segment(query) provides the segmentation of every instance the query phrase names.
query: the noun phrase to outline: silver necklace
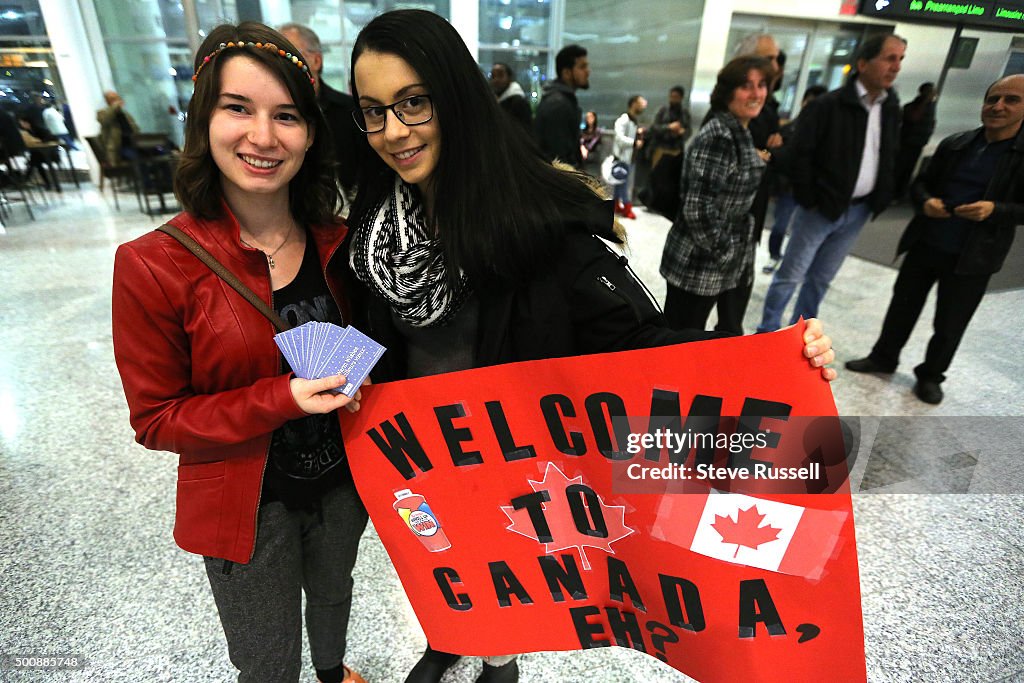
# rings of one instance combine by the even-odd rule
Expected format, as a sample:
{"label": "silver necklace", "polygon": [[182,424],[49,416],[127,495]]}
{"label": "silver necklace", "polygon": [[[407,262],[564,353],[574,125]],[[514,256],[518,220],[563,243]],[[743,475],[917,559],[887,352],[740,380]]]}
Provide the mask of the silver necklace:
{"label": "silver necklace", "polygon": [[242,243],[263,253],[269,265],[270,269],[275,269],[276,265],[274,257],[290,239],[295,227],[295,223],[293,222],[289,231],[284,240],[276,249],[269,253],[260,247],[249,243],[240,235],[240,239]]}

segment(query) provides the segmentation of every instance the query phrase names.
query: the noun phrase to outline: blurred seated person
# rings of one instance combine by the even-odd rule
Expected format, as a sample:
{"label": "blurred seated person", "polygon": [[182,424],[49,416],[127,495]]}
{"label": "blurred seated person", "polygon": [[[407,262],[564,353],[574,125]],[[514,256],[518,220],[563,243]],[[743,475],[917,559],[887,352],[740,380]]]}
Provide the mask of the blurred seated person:
{"label": "blurred seated person", "polygon": [[[20,136],[29,155],[28,167],[25,175],[27,180],[33,170],[37,171],[42,179],[44,187],[49,190],[54,188],[58,193],[62,191],[55,174],[55,168],[59,163],[59,144],[55,141],[43,141],[32,133],[32,125],[28,118],[23,117],[18,120]],[[49,165],[49,172],[46,170]]]}
{"label": "blurred seated person", "polygon": [[132,143],[133,136],[140,131],[132,116],[123,109],[124,101],[116,91],[105,91],[104,97],[108,107],[97,111],[97,119],[101,126],[100,135],[101,146],[105,150],[108,164],[117,164],[124,160],[131,160],[137,158],[138,154]]}
{"label": "blurred seated person", "polygon": [[[32,94],[31,104],[27,105],[21,112],[19,116],[19,121],[23,120],[28,122],[29,126],[28,130],[35,137],[45,142],[52,142],[55,138],[47,126],[44,119],[44,112],[49,106],[49,98],[39,93]],[[23,128],[23,123],[18,125]]]}
{"label": "blurred seated person", "polygon": [[57,102],[53,101],[47,103],[43,110],[41,115],[42,121],[48,133],[66,148],[78,150],[78,147],[74,139],[69,130],[63,115],[59,110]]}

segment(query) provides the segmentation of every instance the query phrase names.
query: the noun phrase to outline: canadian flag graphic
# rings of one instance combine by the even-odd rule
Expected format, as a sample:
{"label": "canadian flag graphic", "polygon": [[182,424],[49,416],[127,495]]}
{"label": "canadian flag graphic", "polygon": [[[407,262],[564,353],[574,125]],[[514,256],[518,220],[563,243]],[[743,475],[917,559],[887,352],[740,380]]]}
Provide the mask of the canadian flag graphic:
{"label": "canadian flag graphic", "polygon": [[819,510],[740,494],[724,493],[713,490],[706,494],[693,493],[664,496],[652,536],[718,560],[816,580],[821,576],[828,560],[834,553],[846,515],[843,511]]}

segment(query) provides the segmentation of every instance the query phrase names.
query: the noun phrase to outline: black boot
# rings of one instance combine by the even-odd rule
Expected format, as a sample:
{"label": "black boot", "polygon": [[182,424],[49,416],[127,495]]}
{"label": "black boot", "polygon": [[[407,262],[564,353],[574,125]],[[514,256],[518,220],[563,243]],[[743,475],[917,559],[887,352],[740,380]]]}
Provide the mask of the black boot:
{"label": "black boot", "polygon": [[517,658],[501,666],[493,666],[484,662],[481,675],[476,679],[476,683],[518,683],[519,677],[519,672]]}
{"label": "black boot", "polygon": [[459,655],[442,652],[432,649],[428,643],[427,649],[407,677],[405,683],[439,683],[443,675],[454,663],[460,659]]}

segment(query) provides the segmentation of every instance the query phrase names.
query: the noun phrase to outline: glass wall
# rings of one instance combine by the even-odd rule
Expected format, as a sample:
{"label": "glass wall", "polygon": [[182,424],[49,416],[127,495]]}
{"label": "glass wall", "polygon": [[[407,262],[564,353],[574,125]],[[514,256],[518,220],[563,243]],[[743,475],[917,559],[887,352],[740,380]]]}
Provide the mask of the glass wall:
{"label": "glass wall", "polygon": [[[363,6],[367,3],[352,3],[339,0],[293,0],[290,4],[291,21],[311,27],[319,36],[323,50],[324,65],[322,77],[325,82],[337,90],[349,91],[348,63],[351,51],[350,43],[358,31],[357,25],[350,17],[350,13],[354,14],[360,28],[374,15],[363,18]],[[346,35],[351,36],[350,40],[346,42]],[[357,11],[353,11],[353,5],[357,5]]]}
{"label": "glass wall", "polygon": [[34,96],[41,96],[46,100],[64,101],[64,94],[45,25],[37,0],[23,0],[19,2],[7,0],[0,7],[0,107],[16,115],[24,113],[33,106]]}
{"label": "glass wall", "polygon": [[[194,51],[210,29],[220,24],[251,20],[276,25],[291,21],[307,24],[319,34],[324,52],[324,80],[339,90],[349,90],[349,61],[352,45],[358,33],[373,17],[388,10],[413,6],[432,11],[448,18],[450,14],[450,0],[411,3],[400,0],[367,0],[360,2],[340,0],[131,0],[92,0],[105,45],[115,87],[143,131],[166,133],[181,145],[185,115],[192,92],[192,67]],[[195,26],[196,35],[189,35],[189,26]]]}
{"label": "glass wall", "polygon": [[522,87],[535,106],[539,99],[543,82],[548,78],[548,67],[552,22],[552,3],[547,0],[481,0],[479,12],[479,63],[486,73],[497,62],[508,64],[514,72],[514,78]]}
{"label": "glass wall", "polygon": [[587,48],[591,73],[589,90],[576,92],[583,111],[594,110],[601,126],[610,130],[615,119],[625,111],[629,97],[636,94],[645,96],[651,105],[641,122],[650,122],[657,108],[667,103],[668,92],[675,84],[684,85],[688,97],[692,83],[704,0],[681,0],[669,4],[661,0],[632,0],[592,2],[581,0],[571,0],[566,3],[564,24],[560,45],[577,43]]}
{"label": "glass wall", "polygon": [[[222,23],[235,23],[240,20],[249,18],[261,20],[257,17],[239,17],[238,4],[233,0],[194,0],[199,25],[202,30],[208,30]],[[185,12],[185,8],[182,2],[175,2],[171,1]]]}
{"label": "glass wall", "polygon": [[0,7],[0,36],[6,37],[19,36],[29,36],[46,37],[47,33],[38,0],[5,0]]}
{"label": "glass wall", "polygon": [[[357,2],[340,0],[278,0],[280,16],[290,16],[289,20],[309,26],[318,34],[324,53],[323,80],[336,89],[350,92],[350,61],[352,47],[360,30],[376,16],[390,10],[411,7],[428,10],[450,19],[450,0],[414,3],[397,0],[386,0]],[[263,21],[263,17],[251,17]]]}
{"label": "glass wall", "polygon": [[728,41],[730,56],[745,36],[757,33],[770,33],[787,56],[781,90],[775,94],[780,103],[780,115],[785,118],[797,115],[803,92],[812,85],[823,85],[830,90],[840,87],[851,70],[855,52],[866,34],[875,31],[889,31],[893,27],[786,19],[759,16],[735,15],[731,23]]}
{"label": "glass wall", "polygon": [[94,0],[94,8],[102,32],[115,89],[125,101],[125,110],[133,116],[142,132],[167,134],[180,145],[183,140],[184,113],[191,95],[192,53],[186,31],[186,22],[183,5],[176,0],[136,0],[127,3],[120,0]]}

